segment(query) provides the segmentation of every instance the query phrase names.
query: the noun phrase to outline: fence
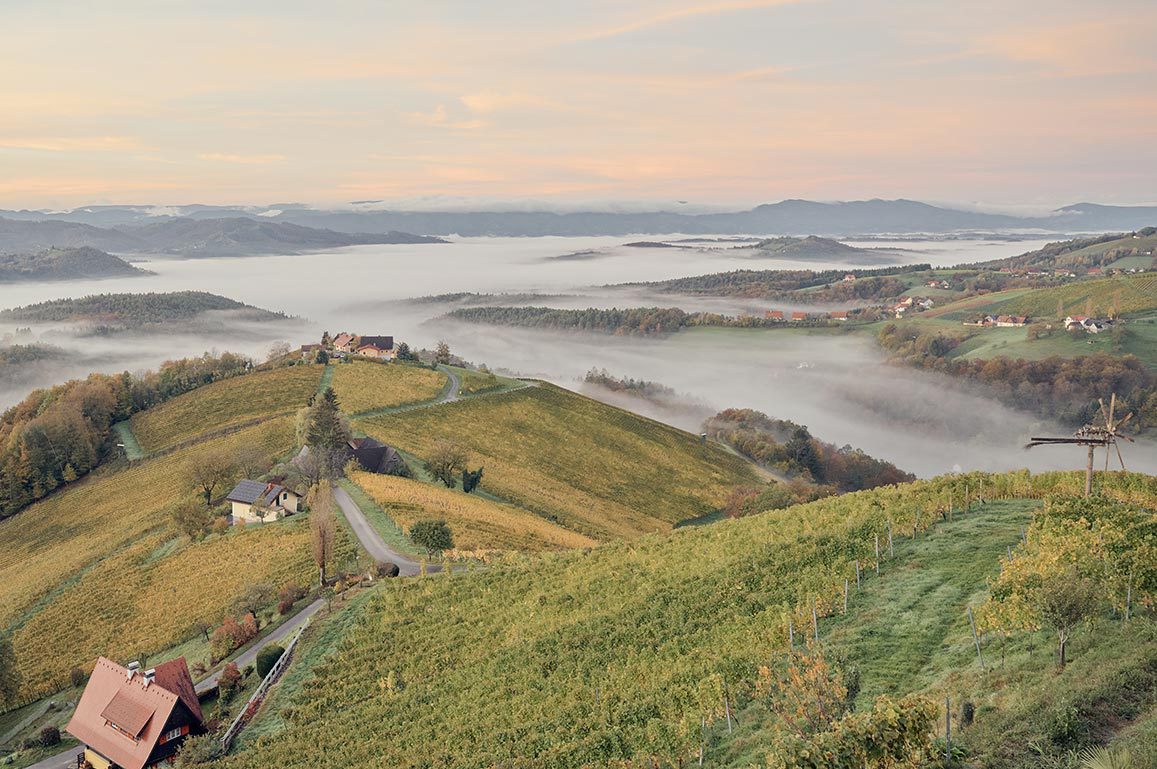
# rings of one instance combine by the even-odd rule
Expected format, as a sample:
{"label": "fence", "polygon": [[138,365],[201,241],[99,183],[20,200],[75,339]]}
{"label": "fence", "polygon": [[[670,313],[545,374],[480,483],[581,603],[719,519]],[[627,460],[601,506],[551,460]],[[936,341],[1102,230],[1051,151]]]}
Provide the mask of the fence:
{"label": "fence", "polygon": [[223,734],[220,741],[222,749],[227,752],[239,732],[253,715],[270,688],[278,679],[288,665],[293,652],[303,633],[310,623],[310,618],[307,618],[287,646],[284,652],[261,682],[256,690],[246,702],[244,706]]}

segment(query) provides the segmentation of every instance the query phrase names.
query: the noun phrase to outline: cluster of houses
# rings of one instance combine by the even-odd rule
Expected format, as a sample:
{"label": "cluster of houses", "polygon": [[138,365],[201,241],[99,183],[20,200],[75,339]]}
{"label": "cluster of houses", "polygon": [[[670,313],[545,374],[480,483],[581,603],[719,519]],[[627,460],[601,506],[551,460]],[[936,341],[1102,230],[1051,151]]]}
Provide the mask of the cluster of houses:
{"label": "cluster of houses", "polygon": [[845,310],[832,311],[827,313],[810,313],[799,311],[794,311],[785,315],[784,311],[774,310],[769,310],[764,312],[764,319],[779,322],[800,322],[812,320],[829,320],[843,322],[849,320],[849,312]]}
{"label": "cluster of houses", "polygon": [[933,299],[926,297],[920,297],[906,296],[901,299],[894,305],[890,309],[896,319],[903,318],[908,311],[915,311],[931,309],[935,304]]}
{"label": "cluster of houses", "polygon": [[321,344],[312,344],[302,345],[300,351],[303,357],[308,358],[314,356],[320,351],[324,351],[332,357],[358,356],[384,360],[392,360],[397,356],[393,336],[366,336],[344,332],[330,339],[326,336]]}
{"label": "cluster of houses", "polygon": [[968,321],[963,324],[967,326],[988,327],[1022,327],[1028,325],[1030,319],[1028,316],[1006,315],[986,315],[974,321]]}
{"label": "cluster of houses", "polygon": [[1070,331],[1079,329],[1091,334],[1096,334],[1112,328],[1114,321],[1108,318],[1094,318],[1081,315],[1076,316],[1069,316],[1065,318],[1065,328]]}
{"label": "cluster of houses", "polygon": [[[281,519],[298,513],[301,509],[302,495],[279,480],[263,481],[245,479],[238,482],[225,498],[231,507],[231,520],[234,525],[243,525]],[[368,472],[390,475],[406,475],[409,471],[404,459],[397,450],[371,437],[350,438],[347,447],[347,457],[356,461],[361,468]],[[291,463],[300,464],[310,455],[310,447],[305,445]]]}

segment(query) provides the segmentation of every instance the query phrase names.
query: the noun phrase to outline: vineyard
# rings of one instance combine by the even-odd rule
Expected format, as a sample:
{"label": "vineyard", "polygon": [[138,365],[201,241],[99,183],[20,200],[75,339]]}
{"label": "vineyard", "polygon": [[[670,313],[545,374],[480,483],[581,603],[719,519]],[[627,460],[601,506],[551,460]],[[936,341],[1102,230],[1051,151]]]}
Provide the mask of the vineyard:
{"label": "vineyard", "polygon": [[[196,623],[219,624],[235,598],[255,583],[268,583],[278,588],[290,582],[307,585],[316,580],[316,570],[310,556],[308,523],[304,518],[240,530],[184,546],[155,560],[154,553],[163,551],[170,534],[148,537],[95,564],[36,613],[14,634],[14,644],[28,690],[52,690],[67,682],[68,672],[73,666],[88,668],[99,654],[117,659],[146,658],[197,634]],[[352,552],[352,540],[346,535],[339,552]]]}
{"label": "vineyard", "polygon": [[1066,315],[1086,314],[1086,305],[1091,302],[1094,316],[1106,316],[1119,300],[1118,311],[1123,314],[1136,313],[1157,309],[1157,273],[1146,273],[1107,279],[1077,282],[1054,288],[1034,290],[1008,300],[994,304],[985,311],[1052,318],[1057,316],[1058,302]]}
{"label": "vineyard", "polygon": [[[492,767],[673,766],[694,764],[700,748],[716,749],[728,740],[724,719],[737,709],[769,730],[785,729],[761,704],[760,667],[784,656],[792,630],[799,649],[815,628],[822,639],[841,623],[873,620],[856,614],[860,591],[854,592],[847,617],[842,617],[845,582],[883,585],[904,569],[917,570],[935,550],[905,561],[906,548],[950,536],[954,524],[944,520],[950,507],[962,516],[966,498],[1037,497],[1079,484],[1077,474],[983,476],[974,474],[860,492],[701,528],[506,563],[472,575],[439,576],[392,586],[375,596],[293,699],[275,704],[288,728],[259,740],[225,764],[230,767],[340,765],[344,767],[401,766]],[[989,562],[955,592],[957,614],[948,627],[966,665],[971,644],[961,604],[999,569],[998,555],[1018,540],[1020,525],[1036,502],[1007,503],[997,513],[969,512],[961,546],[982,540],[986,549],[967,554]],[[927,701],[884,701],[878,711],[862,700],[851,719],[893,718],[893,731],[928,707]],[[1113,498],[1157,502],[1153,478],[1113,475],[1105,489]],[[877,536],[886,543],[890,531],[895,539],[896,562],[881,549],[881,577],[875,577]],[[878,673],[869,688],[878,692],[886,678]],[[930,588],[917,581],[915,595]],[[881,645],[885,663],[891,646]]]}
{"label": "vineyard", "polygon": [[291,413],[305,405],[309,397],[316,391],[322,370],[321,366],[296,366],[263,372],[255,372],[202,387],[134,416],[131,422],[132,431],[146,452],[154,452],[220,429],[244,423],[259,417],[282,413]]}
{"label": "vineyard", "polygon": [[470,466],[484,466],[483,488],[516,505],[578,533],[598,539],[625,537],[669,529],[674,523],[715,511],[735,485],[756,482],[751,465],[715,446],[703,444],[687,433],[546,384],[504,394],[356,421],[355,426],[384,441],[423,458],[440,439],[456,442],[471,452]]}
{"label": "vineyard", "polygon": [[[103,468],[0,523],[0,536],[5,546],[0,554],[0,627],[16,631],[17,645],[25,651],[19,665],[28,668],[30,681],[67,673],[51,661],[57,658],[73,658],[73,646],[52,641],[64,630],[60,624],[75,624],[77,633],[86,633],[87,621],[95,628],[115,621],[116,615],[102,615],[132,590],[134,585],[88,577],[112,569],[137,577],[130,567],[133,549],[146,540],[156,546],[160,538],[172,537],[170,521],[163,511],[171,502],[191,495],[190,470],[202,457],[218,451],[234,451],[242,447],[258,447],[271,456],[285,454],[293,445],[292,417],[286,416],[158,458],[119,468]],[[205,603],[210,592],[223,601],[232,596],[205,590],[205,583],[190,579],[187,572],[163,581],[164,568],[151,578],[153,597],[196,586],[200,591],[198,601]],[[37,617],[49,610],[56,618],[61,605],[74,607],[67,623],[46,624]],[[243,573],[252,561],[251,553],[236,552],[239,560],[219,567]],[[163,622],[151,632],[187,632],[188,624],[173,629]],[[154,611],[176,610],[166,600],[155,605]]]}
{"label": "vineyard", "polygon": [[356,483],[403,528],[407,529],[416,521],[422,519],[441,519],[446,521],[453,532],[456,551],[476,554],[497,550],[533,551],[592,546],[595,541],[554,524],[524,510],[453,490],[399,477],[357,472],[350,477]]}
{"label": "vineyard", "polygon": [[444,374],[428,369],[402,365],[385,365],[355,361],[335,366],[332,384],[342,409],[346,414],[356,414],[380,408],[384,408],[431,400],[436,398],[446,384],[447,378]]}

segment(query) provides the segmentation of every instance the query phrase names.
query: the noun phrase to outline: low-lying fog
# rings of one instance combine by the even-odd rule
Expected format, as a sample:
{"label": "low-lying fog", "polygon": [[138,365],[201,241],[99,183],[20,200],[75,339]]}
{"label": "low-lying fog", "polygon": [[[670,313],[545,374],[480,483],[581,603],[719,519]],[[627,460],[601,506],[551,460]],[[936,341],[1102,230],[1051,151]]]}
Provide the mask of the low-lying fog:
{"label": "low-lying fog", "polygon": [[[957,469],[1066,468],[1082,464],[1077,451],[1019,448],[1030,433],[1060,430],[960,389],[956,383],[932,374],[886,364],[869,338],[717,329],[695,330],[660,339],[568,334],[431,321],[449,307],[403,300],[429,295],[462,292],[555,295],[541,300],[522,297],[517,302],[565,307],[658,305],[725,312],[757,312],[772,306],[790,311],[791,305],[745,300],[697,299],[591,288],[608,284],[659,280],[734,269],[844,269],[848,263],[751,258],[746,251],[624,248],[632,238],[462,238],[445,245],[366,246],[306,255],[187,260],[151,259],[139,264],[157,274],[139,278],[0,286],[0,308],[92,293],[205,290],[264,308],[301,316],[301,322],[235,324],[206,333],[71,338],[44,334],[44,340],[72,350],[79,357],[67,369],[32,367],[35,376],[0,388],[0,407],[12,404],[31,386],[47,384],[90,371],[150,368],[163,360],[210,350],[232,350],[261,357],[274,341],[310,342],[324,329],[391,335],[422,348],[444,338],[463,358],[513,372],[539,376],[578,390],[580,376],[591,367],[605,368],[612,374],[654,380],[672,387],[697,405],[667,410],[621,398],[617,403],[694,431],[704,408],[749,407],[808,425],[817,436],[840,445],[849,443],[924,476]],[[906,241],[895,243],[869,242],[858,246],[907,248],[906,260],[944,266],[1010,256],[1040,247],[1044,241]],[[1128,447],[1132,467],[1152,472],[1157,453],[1152,446]],[[590,251],[590,258],[552,258]],[[32,324],[35,336],[47,331]]]}

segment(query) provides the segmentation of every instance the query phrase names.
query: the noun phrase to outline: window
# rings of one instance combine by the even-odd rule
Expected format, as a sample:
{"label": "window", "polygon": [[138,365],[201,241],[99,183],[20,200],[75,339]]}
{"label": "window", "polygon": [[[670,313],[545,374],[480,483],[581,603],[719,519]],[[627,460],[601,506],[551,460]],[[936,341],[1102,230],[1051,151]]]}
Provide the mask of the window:
{"label": "window", "polygon": [[159,744],[163,744],[179,738],[188,733],[189,726],[185,726],[177,727],[163,734],[159,740]]}

